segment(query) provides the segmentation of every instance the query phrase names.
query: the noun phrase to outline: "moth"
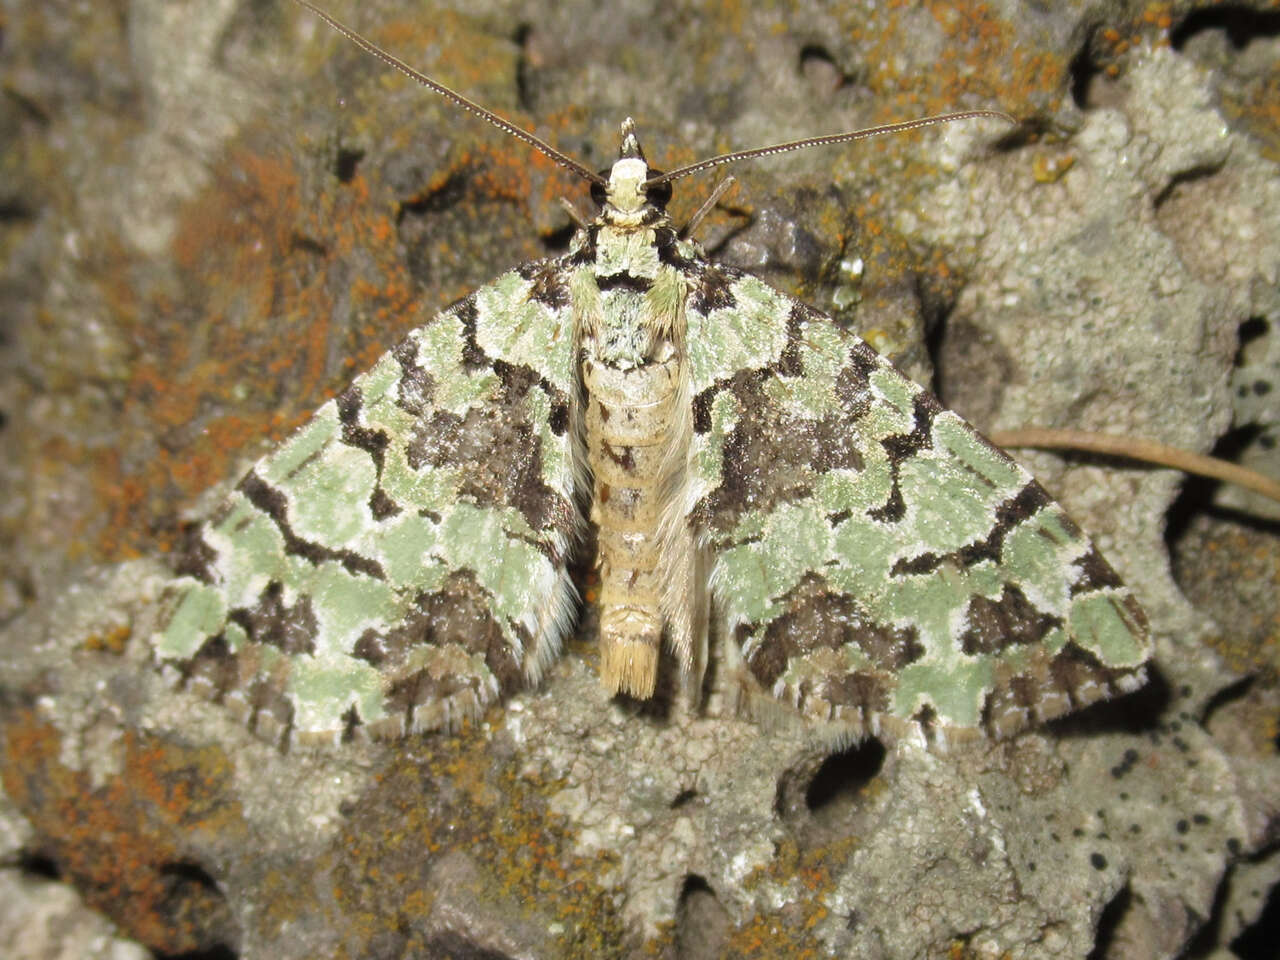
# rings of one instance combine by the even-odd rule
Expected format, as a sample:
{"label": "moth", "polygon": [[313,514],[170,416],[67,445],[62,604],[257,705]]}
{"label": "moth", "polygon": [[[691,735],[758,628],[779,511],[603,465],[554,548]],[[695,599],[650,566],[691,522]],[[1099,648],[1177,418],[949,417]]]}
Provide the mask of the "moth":
{"label": "moth", "polygon": [[622,124],[619,160],[598,174],[408,66],[308,3],[298,1],[366,51],[549,156],[589,182],[599,213],[579,226],[567,254],[519,265],[428,320],[252,468],[203,527],[167,593],[153,651],[170,678],[225,703],[261,735],[281,743],[338,740],[355,732],[391,737],[452,726],[520,687],[537,683],[577,620],[578,600],[567,566],[590,525],[598,547],[600,676],[608,692],[651,698],[664,646],[695,689],[713,641],[738,668],[755,704],[782,702],[804,717],[852,733],[1004,736],[1141,684],[1151,647],[1143,610],[1099,552],[1029,474],[860,340],[817,311],[739,270],[711,262],[665,212],[673,180],[728,162],[994,112],[955,114],[721,156],[665,174],[648,167],[630,120]]}

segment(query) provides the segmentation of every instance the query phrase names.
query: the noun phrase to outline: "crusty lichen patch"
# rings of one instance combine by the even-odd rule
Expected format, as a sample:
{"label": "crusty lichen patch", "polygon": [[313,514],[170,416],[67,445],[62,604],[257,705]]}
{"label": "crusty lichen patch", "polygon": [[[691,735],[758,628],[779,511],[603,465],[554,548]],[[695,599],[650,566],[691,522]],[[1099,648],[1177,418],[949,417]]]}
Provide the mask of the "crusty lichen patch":
{"label": "crusty lichen patch", "polygon": [[37,838],[29,853],[46,858],[80,890],[88,903],[107,913],[130,936],[165,954],[195,952],[234,942],[237,936],[228,908],[212,879],[192,865],[183,840],[191,834],[244,832],[244,823],[234,802],[227,802],[222,785],[229,773],[224,753],[213,746],[196,751],[177,748],[141,734],[127,733],[124,742],[124,765],[119,774],[96,788],[87,772],[72,770],[61,763],[61,734],[32,708],[8,714],[0,736],[0,776],[9,797],[31,823]]}
{"label": "crusty lichen patch", "polygon": [[[618,891],[600,883],[600,858],[573,854],[567,819],[549,812],[546,798],[556,787],[520,770],[517,757],[503,751],[492,727],[472,724],[455,736],[424,739],[417,748],[392,754],[369,788],[346,807],[350,816],[315,870],[329,879],[319,898],[331,927],[347,931],[347,941],[335,956],[361,957],[391,936],[403,955],[435,955],[444,943],[469,944],[476,950],[513,948],[533,938],[540,957],[623,957],[633,945],[614,903]],[[261,933],[267,937],[289,935],[289,911],[275,910]]]}

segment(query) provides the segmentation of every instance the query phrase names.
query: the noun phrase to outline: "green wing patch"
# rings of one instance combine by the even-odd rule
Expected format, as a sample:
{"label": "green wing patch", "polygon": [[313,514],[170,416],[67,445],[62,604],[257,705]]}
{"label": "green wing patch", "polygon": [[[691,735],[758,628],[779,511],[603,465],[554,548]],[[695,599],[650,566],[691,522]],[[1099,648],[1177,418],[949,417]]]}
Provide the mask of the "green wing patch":
{"label": "green wing patch", "polygon": [[[157,656],[174,678],[228,705],[268,739],[333,740],[359,727],[384,737],[448,726],[522,684],[536,681],[575,618],[575,597],[564,566],[577,526],[568,409],[574,373],[571,348],[547,349],[547,344],[572,343],[559,261],[545,261],[507,274],[419,327],[247,474],[186,551],[154,644]],[[482,336],[514,315],[521,323],[509,337]]]}
{"label": "green wing patch", "polygon": [[[816,720],[890,735],[918,722],[947,735],[973,730],[1000,737],[1141,684],[1151,648],[1145,618],[1135,599],[1083,534],[1028,473],[860,341],[805,305],[788,300],[781,311],[789,341],[762,355],[752,371],[705,384],[695,400],[704,447],[723,451],[720,476],[707,480],[692,518],[706,527],[716,556],[713,582],[722,631],[740,644],[748,669],[764,690]],[[745,342],[762,339],[743,327],[736,301],[760,302],[760,280],[718,268],[709,280],[727,289],[696,325],[712,343],[722,334]]]}

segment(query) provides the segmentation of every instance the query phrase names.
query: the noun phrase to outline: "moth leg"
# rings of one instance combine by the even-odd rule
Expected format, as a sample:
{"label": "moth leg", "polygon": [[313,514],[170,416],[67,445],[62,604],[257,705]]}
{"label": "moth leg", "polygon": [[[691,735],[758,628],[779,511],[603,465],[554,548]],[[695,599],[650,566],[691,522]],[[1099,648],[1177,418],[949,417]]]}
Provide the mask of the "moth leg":
{"label": "moth leg", "polygon": [[718,203],[725,193],[736,184],[736,178],[730,175],[716,185],[711,193],[694,214],[680,232],[681,237],[690,237],[705,218]]}

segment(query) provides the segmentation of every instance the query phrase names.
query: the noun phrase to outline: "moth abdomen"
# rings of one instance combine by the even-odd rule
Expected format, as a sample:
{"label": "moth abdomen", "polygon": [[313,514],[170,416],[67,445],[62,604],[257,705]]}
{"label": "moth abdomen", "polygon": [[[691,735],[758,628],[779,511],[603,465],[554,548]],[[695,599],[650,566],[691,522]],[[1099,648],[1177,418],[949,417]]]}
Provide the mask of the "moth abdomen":
{"label": "moth abdomen", "polygon": [[663,553],[660,529],[666,503],[665,492],[671,488],[672,448],[679,448],[677,405],[680,397],[681,358],[664,343],[659,352],[666,357],[635,366],[619,366],[602,356],[608,345],[588,339],[582,368],[587,397],[586,422],[587,454],[594,480],[591,519],[597,525],[601,583],[600,600],[601,676],[607,688],[647,699],[653,693],[664,623],[661,602],[663,590]]}

